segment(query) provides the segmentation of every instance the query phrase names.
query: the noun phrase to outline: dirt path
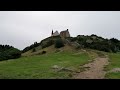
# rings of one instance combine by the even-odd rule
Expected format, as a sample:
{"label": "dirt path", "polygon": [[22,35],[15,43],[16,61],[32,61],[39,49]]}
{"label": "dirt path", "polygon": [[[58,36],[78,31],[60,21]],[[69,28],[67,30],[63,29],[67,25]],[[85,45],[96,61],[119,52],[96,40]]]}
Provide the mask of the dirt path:
{"label": "dirt path", "polygon": [[77,74],[77,76],[76,74],[74,78],[77,79],[104,79],[104,77],[106,73],[104,70],[103,71],[105,65],[108,65],[108,58],[103,58],[99,57],[95,59],[96,60],[91,63],[87,64],[86,63],[83,67],[87,68],[88,69],[84,71],[80,73]]}

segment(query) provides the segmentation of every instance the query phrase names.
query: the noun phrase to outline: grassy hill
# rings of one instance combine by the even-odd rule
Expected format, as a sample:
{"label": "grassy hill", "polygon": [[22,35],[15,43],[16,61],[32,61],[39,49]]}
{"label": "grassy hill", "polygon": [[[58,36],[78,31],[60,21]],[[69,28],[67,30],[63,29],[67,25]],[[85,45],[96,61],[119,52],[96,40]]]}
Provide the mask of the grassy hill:
{"label": "grassy hill", "polygon": [[[2,61],[0,63],[0,78],[3,79],[49,79],[53,78],[54,79],[59,78],[63,79],[72,78],[72,75],[82,69],[82,68],[80,69],[80,65],[82,65],[89,62],[93,58],[87,53],[82,51],[80,52],[63,52],[47,54],[42,55],[38,55],[26,57],[22,57],[18,59],[14,60]],[[58,71],[55,69],[52,68],[55,66],[59,67],[58,70],[61,68],[64,68],[59,71]],[[67,72],[65,69],[66,67],[68,70]],[[72,72],[70,71],[71,69],[72,71]]]}
{"label": "grassy hill", "polygon": [[[109,57],[109,65],[105,67],[105,70],[109,72],[111,70],[120,67],[119,59],[120,57],[120,53],[116,53],[120,51],[120,41],[114,38],[109,40],[95,35],[87,36],[81,35],[76,36],[78,37],[72,37],[64,39],[62,39],[64,44],[64,46],[60,48],[55,48],[55,44],[57,39],[61,39],[60,38],[59,36],[55,37],[49,37],[43,40],[39,43],[35,43],[25,48],[22,52],[22,57],[17,59],[12,59],[5,61],[0,61],[0,79],[66,79],[73,78],[74,74],[78,73],[84,70],[81,66],[92,61],[96,58],[99,57],[103,57],[106,55],[110,56]],[[120,78],[120,72],[111,72],[106,74],[106,78]],[[116,51],[113,54],[112,52]],[[99,50],[101,51],[96,51]],[[105,51],[107,52],[102,52]]]}
{"label": "grassy hill", "polygon": [[[47,51],[45,52],[49,54],[52,53],[50,54],[57,52],[62,52],[60,51],[65,52],[76,52],[75,48],[70,46],[66,44],[64,45],[66,46],[59,48],[59,49],[54,47],[54,45],[52,45],[48,47],[41,49],[37,49],[36,52],[32,52],[32,49],[22,54],[22,56],[27,56],[36,55],[40,55],[42,51]],[[38,48],[37,46],[36,48]]]}
{"label": "grassy hill", "polygon": [[[101,57],[102,57],[107,54],[108,54],[109,58],[109,65],[104,68],[106,69],[104,70],[109,71],[116,68],[120,68],[119,57],[120,59],[120,53],[109,53],[95,50],[91,49],[77,49],[67,44],[64,45],[66,46],[59,48],[55,48],[54,45],[52,45],[48,47],[42,49],[38,49],[36,52],[32,52],[32,50],[30,50],[22,54],[22,57],[18,59],[13,59],[5,61],[1,61],[0,64],[0,79],[68,79],[73,78],[74,74],[75,74],[84,70],[81,66],[94,60],[94,58]],[[110,79],[116,78],[120,78],[120,72],[111,72],[106,74],[106,78],[112,78]],[[42,51],[46,51],[48,53],[42,54],[41,54]],[[38,48],[37,46],[36,48]]]}
{"label": "grassy hill", "polygon": [[[93,49],[106,52],[112,52],[117,53],[115,52],[120,52],[120,42],[119,40],[114,38],[108,39],[103,38],[93,34],[89,36],[88,35],[84,36],[85,35],[79,35],[76,37],[72,37],[66,38],[63,40],[62,38],[62,40],[66,47],[66,45],[68,45],[73,47],[77,49],[81,49],[85,48],[89,49]],[[25,53],[32,52],[32,50],[37,51],[41,51],[39,50],[43,49],[47,47],[51,47],[49,46],[55,45],[56,40],[60,39],[62,37],[58,36],[53,36],[55,37],[50,37],[46,38],[39,43],[35,42],[35,43],[29,46],[22,50],[24,51],[21,52]]]}

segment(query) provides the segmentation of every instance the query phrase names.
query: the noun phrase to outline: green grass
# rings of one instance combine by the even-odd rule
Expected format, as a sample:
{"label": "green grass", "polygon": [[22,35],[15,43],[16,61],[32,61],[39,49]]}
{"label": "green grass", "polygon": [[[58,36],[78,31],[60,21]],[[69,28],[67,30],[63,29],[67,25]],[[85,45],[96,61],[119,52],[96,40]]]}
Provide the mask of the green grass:
{"label": "green grass", "polygon": [[[108,64],[105,68],[106,71],[109,71],[115,68],[120,68],[120,53],[111,53],[107,54],[109,55],[109,66]],[[120,72],[110,72],[112,73],[107,73],[105,77],[109,79],[120,79]]]}
{"label": "green grass", "polygon": [[114,71],[114,73],[112,72],[108,74],[106,74],[106,79],[120,79],[120,73],[118,72],[115,73]]}
{"label": "green grass", "polygon": [[89,62],[87,61],[91,59],[90,58],[88,54],[87,53],[75,54],[68,52],[70,53],[66,52],[61,52],[63,53],[55,53],[51,54],[39,55],[28,57],[22,57],[18,59],[11,60],[5,61],[1,61],[0,64],[0,79],[65,79],[72,78],[72,73],[70,72],[60,71],[62,72],[55,72],[52,68],[52,66],[57,65],[63,67],[70,68],[76,70],[78,70],[80,65],[82,65]]}

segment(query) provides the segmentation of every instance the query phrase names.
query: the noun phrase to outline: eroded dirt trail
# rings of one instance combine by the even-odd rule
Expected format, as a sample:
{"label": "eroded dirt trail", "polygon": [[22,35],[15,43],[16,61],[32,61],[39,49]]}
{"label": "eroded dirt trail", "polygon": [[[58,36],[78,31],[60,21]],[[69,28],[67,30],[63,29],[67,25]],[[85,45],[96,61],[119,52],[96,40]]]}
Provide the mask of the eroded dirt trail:
{"label": "eroded dirt trail", "polygon": [[104,77],[106,73],[104,70],[104,66],[107,65],[108,65],[108,58],[106,58],[108,57],[104,58],[99,57],[97,58],[92,62],[88,64],[84,64],[86,65],[82,66],[88,69],[84,71],[80,73],[78,73],[77,76],[76,74],[74,78],[77,79],[104,79]]}

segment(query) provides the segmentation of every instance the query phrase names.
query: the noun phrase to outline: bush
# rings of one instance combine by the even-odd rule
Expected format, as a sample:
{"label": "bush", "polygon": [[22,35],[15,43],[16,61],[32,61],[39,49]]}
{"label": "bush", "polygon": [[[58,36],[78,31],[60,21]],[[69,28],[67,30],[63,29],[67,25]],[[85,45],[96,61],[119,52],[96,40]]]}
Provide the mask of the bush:
{"label": "bush", "polygon": [[64,44],[62,40],[63,39],[57,39],[55,42],[55,48],[60,48],[64,46]]}
{"label": "bush", "polygon": [[54,41],[52,40],[48,40],[44,42],[42,42],[41,46],[43,47],[41,48],[45,48],[50,46],[54,44]]}
{"label": "bush", "polygon": [[36,49],[34,48],[33,47],[32,52],[36,52]]}
{"label": "bush", "polygon": [[77,39],[77,41],[80,45],[84,45],[84,48],[89,48],[98,50],[108,52],[114,52],[115,53],[120,51],[120,41],[117,39],[113,38],[109,39],[105,39],[101,37],[96,36],[98,35],[85,36],[81,36],[79,35]]}
{"label": "bush", "polygon": [[42,51],[42,54],[45,54],[46,52],[47,51]]}
{"label": "bush", "polygon": [[2,52],[0,52],[0,61],[5,60],[11,59],[15,59],[21,57],[21,51],[15,48],[11,48],[6,50],[5,50]]}
{"label": "bush", "polygon": [[57,53],[61,51],[58,49],[54,52]]}
{"label": "bush", "polygon": [[[35,48],[35,47],[39,47],[37,46],[41,45],[41,41],[40,43],[34,42],[35,43],[23,49],[22,52],[23,53]],[[33,50],[33,52],[34,52],[34,51]]]}
{"label": "bush", "polygon": [[110,41],[114,43],[119,43],[119,40],[115,38],[111,38]]}
{"label": "bush", "polygon": [[75,49],[81,49],[81,46],[79,44],[78,47],[77,45]]}

